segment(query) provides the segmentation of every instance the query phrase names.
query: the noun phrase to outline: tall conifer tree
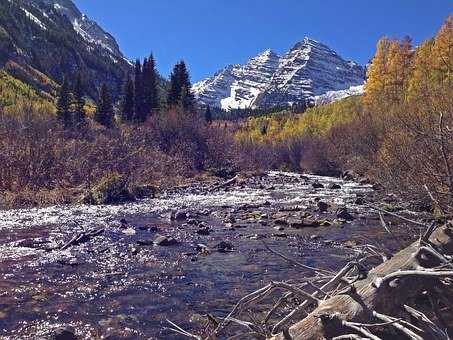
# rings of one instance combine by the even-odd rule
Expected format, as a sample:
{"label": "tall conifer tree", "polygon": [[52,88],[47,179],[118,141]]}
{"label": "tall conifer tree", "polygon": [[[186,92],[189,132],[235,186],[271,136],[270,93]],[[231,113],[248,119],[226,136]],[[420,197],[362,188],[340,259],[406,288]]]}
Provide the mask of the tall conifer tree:
{"label": "tall conifer tree", "polygon": [[74,89],[74,99],[75,109],[73,117],[73,122],[75,127],[79,129],[83,128],[86,124],[85,102],[84,95],[85,95],[84,91],[84,87],[81,74],[77,73]]}
{"label": "tall conifer tree", "polygon": [[135,93],[134,82],[131,77],[129,74],[124,84],[123,92],[122,111],[122,120],[127,122],[131,122],[134,118],[135,107],[134,94]]}
{"label": "tall conifer tree", "polygon": [[63,82],[60,88],[57,104],[57,118],[61,123],[65,129],[70,128],[71,126],[71,95],[69,83],[66,77],[64,77]]}
{"label": "tall conifer tree", "polygon": [[210,125],[212,123],[213,119],[211,109],[209,105],[208,105],[205,112],[205,121]]}
{"label": "tall conifer tree", "polygon": [[145,121],[151,113],[159,107],[159,103],[157,83],[157,72],[155,68],[155,61],[153,55],[151,54],[144,64],[143,69],[143,77],[144,99],[144,108],[146,115],[144,118]]}
{"label": "tall conifer tree", "polygon": [[179,63],[175,65],[170,78],[170,89],[168,94],[167,101],[169,106],[181,105],[184,109],[189,110],[193,108],[195,100],[193,95],[191,91],[191,87],[190,78],[187,68],[184,61],[180,61]]}
{"label": "tall conifer tree", "polygon": [[142,116],[144,109],[144,100],[143,77],[143,72],[141,63],[139,59],[137,59],[135,65],[135,87],[134,91],[135,93],[134,97],[135,105],[135,113],[134,120],[136,121],[140,121],[142,120]]}
{"label": "tall conifer tree", "polygon": [[113,124],[113,119],[114,113],[112,100],[110,90],[106,84],[102,84],[100,91],[98,107],[96,112],[94,116],[95,121],[106,127],[111,127]]}

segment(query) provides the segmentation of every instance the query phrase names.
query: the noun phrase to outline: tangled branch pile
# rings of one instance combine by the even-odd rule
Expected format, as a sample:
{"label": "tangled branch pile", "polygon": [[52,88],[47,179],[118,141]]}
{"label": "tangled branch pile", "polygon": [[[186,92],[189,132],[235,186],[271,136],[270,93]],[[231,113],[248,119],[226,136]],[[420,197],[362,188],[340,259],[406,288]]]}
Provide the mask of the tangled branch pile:
{"label": "tangled branch pile", "polygon": [[[337,273],[300,264],[309,274],[306,278],[282,282],[272,282],[266,286],[242,298],[227,317],[220,321],[211,316],[202,336],[193,335],[172,323],[173,330],[188,337],[196,339],[211,339],[226,338],[232,328],[235,335],[229,339],[270,339],[274,340],[329,339],[448,339],[453,330],[453,226],[451,222],[440,226],[433,223],[419,239],[390,258],[386,255],[382,256],[384,261],[372,270],[367,270],[365,262],[370,258],[369,254],[348,264]],[[270,301],[274,301],[273,305],[265,311],[255,312],[260,304],[265,304]],[[279,320],[278,315],[284,315]]]}

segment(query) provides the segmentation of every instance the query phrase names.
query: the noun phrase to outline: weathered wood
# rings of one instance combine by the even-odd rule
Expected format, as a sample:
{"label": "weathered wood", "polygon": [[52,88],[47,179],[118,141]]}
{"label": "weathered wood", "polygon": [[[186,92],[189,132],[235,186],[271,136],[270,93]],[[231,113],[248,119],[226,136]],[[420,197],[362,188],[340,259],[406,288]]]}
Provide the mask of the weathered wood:
{"label": "weathered wood", "polygon": [[65,250],[72,246],[80,245],[80,244],[88,242],[90,240],[95,237],[100,235],[104,232],[104,228],[97,228],[99,229],[94,229],[86,231],[81,232],[76,235],[69,241],[63,245],[60,249],[61,250]]}
{"label": "weathered wood", "polygon": [[[290,327],[289,332],[291,339],[296,340],[311,339],[315,340],[330,339],[353,333],[350,327],[346,327],[347,322],[367,323],[378,322],[373,312],[396,317],[405,312],[404,305],[422,292],[439,286],[439,274],[431,275],[413,275],[412,272],[434,267],[438,265],[439,260],[436,256],[426,257],[427,252],[422,257],[420,251],[423,241],[417,241],[398,253],[391,259],[385,262],[369,272],[367,278],[356,282],[348,293],[331,297],[321,302],[317,308],[302,320]],[[448,224],[433,231],[429,238],[429,243],[440,253],[447,255],[453,255],[453,228]],[[287,334],[281,333],[271,338],[273,340],[284,340],[288,338]],[[403,271],[404,275],[398,276],[399,271]]]}

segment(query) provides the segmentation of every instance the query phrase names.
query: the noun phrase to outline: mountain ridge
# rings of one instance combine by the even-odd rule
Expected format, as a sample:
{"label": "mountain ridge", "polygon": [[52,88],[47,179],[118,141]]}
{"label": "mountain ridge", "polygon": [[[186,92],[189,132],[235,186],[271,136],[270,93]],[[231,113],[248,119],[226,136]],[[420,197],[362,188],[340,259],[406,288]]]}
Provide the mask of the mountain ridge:
{"label": "mountain ridge", "polygon": [[303,41],[297,43],[287,52],[280,56],[269,49],[250,59],[243,65],[230,65],[217,72],[211,77],[194,84],[193,91],[200,105],[207,105],[224,109],[242,109],[291,105],[304,103],[307,99],[322,95],[330,91],[336,91],[345,90],[353,86],[363,85],[365,78],[365,69],[354,61],[345,60],[329,47],[315,40],[306,37]]}

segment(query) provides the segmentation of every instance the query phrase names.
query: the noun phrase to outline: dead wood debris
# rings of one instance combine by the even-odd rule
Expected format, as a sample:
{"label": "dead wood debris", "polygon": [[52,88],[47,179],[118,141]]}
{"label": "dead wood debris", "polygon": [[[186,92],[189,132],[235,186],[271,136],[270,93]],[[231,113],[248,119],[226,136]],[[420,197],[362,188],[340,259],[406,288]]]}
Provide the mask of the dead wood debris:
{"label": "dead wood debris", "polygon": [[[449,340],[453,330],[453,223],[424,225],[425,231],[420,239],[391,257],[384,256],[382,264],[368,271],[363,264],[368,257],[380,257],[374,247],[362,248],[372,250],[362,258],[349,263],[336,274],[325,269],[310,267],[264,246],[276,255],[299,267],[306,277],[294,278],[287,282],[273,282],[243,297],[226,317],[215,322],[207,322],[202,335],[195,335],[170,322],[172,330],[189,338],[203,340],[226,339],[228,334],[235,334],[228,339],[270,339],[274,340],[331,339],[414,339],[418,340],[429,339]],[[380,212],[381,223],[390,235],[394,235],[385,222],[382,214],[389,214],[386,211],[372,207]],[[418,226],[423,224],[390,212],[391,215]],[[263,313],[262,306],[271,306]]]}

